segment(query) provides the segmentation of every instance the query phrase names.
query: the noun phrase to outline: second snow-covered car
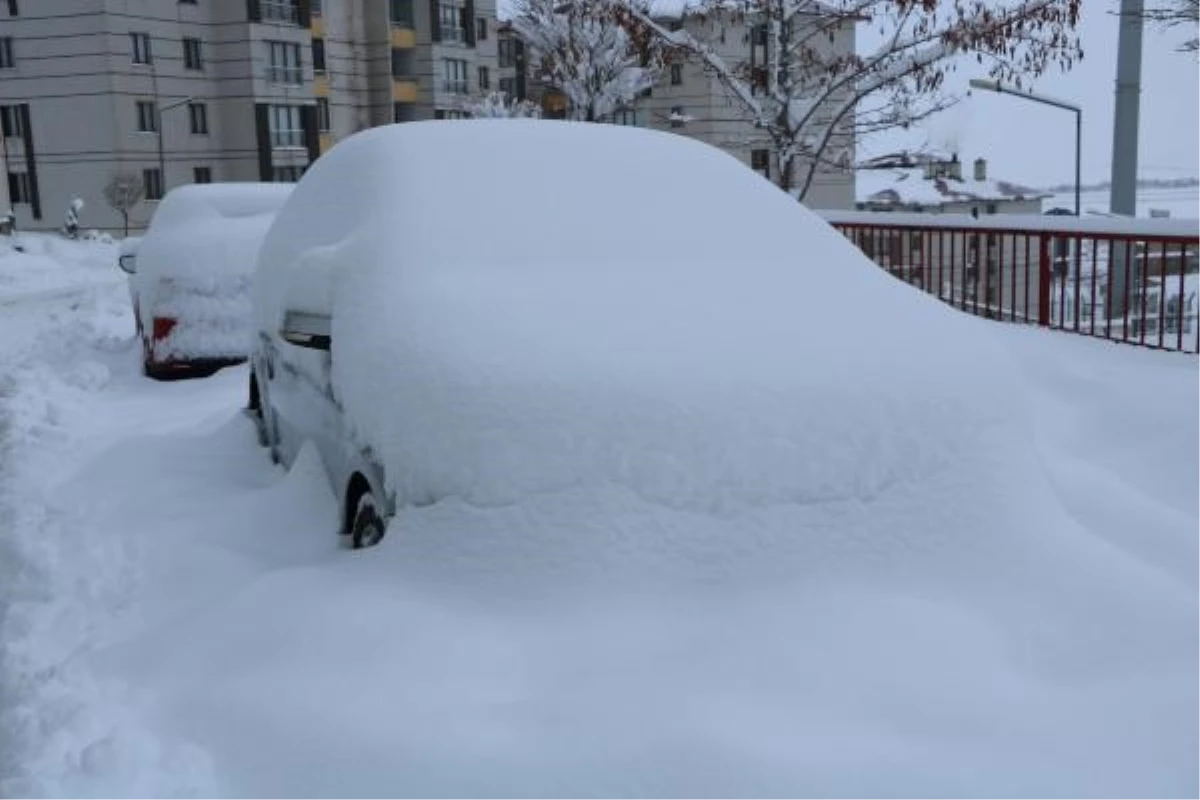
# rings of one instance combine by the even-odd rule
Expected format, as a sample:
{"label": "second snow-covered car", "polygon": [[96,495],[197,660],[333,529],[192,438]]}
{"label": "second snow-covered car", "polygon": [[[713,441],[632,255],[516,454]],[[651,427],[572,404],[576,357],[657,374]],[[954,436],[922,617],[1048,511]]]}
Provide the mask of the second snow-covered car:
{"label": "second snow-covered car", "polygon": [[292,184],[252,183],[218,183],[181,186],[169,192],[156,210],[144,238],[121,247],[120,266],[130,274],[130,287],[139,337],[142,343],[144,372],[153,378],[208,374],[222,367],[247,360],[251,339],[250,286],[260,244],[275,215],[292,190]]}

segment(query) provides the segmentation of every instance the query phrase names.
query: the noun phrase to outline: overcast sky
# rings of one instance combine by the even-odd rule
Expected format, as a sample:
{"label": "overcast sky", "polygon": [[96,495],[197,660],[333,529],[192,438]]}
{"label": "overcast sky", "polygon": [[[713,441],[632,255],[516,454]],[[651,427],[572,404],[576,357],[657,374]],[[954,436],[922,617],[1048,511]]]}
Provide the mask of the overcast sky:
{"label": "overcast sky", "polygon": [[[1073,182],[1074,163],[1074,114],[1005,95],[976,91],[955,108],[927,122],[921,131],[877,137],[862,143],[860,156],[867,157],[908,145],[927,143],[940,149],[957,150],[965,161],[981,156],[988,158],[990,176],[1038,186]],[[1200,84],[1197,57],[1174,50],[1185,34],[1178,30],[1162,32],[1147,25],[1144,40],[1138,169],[1142,177],[1179,177],[1200,175]],[[1085,58],[1070,73],[1052,72],[1040,78],[1032,88],[1038,92],[1083,106],[1083,181],[1089,183],[1110,179],[1118,21],[1116,0],[1087,0],[1079,28]],[[965,95],[970,77],[987,77],[965,62],[948,80],[948,90]],[[860,27],[860,49],[868,48],[870,32]]]}

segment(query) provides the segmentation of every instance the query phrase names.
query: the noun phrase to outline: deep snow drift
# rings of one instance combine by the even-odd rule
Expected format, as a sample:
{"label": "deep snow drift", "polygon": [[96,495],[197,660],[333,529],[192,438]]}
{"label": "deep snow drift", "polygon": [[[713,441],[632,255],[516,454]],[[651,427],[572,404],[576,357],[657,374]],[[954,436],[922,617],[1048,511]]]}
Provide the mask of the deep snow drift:
{"label": "deep snow drift", "polygon": [[[467,795],[1196,795],[1197,791],[1197,360],[971,320],[959,327],[970,341],[991,341],[990,360],[959,367],[962,383],[989,371],[1006,376],[1014,406],[944,456],[948,463],[838,496],[674,510],[624,487],[561,489],[490,507],[452,498],[402,511],[379,548],[341,551],[334,536],[335,504],[311,450],[287,474],[270,465],[242,414],[246,370],[231,369],[205,381],[160,385],[139,378],[124,288],[118,278],[36,313],[0,315],[5,369],[0,583],[3,594],[2,794]],[[876,422],[853,442],[948,442],[932,414],[920,429],[892,432],[886,403],[868,418],[866,398],[850,412]],[[864,378],[821,362],[815,374],[854,383]],[[838,433],[836,407],[813,422]],[[925,388],[931,399],[954,387],[948,379]]]}

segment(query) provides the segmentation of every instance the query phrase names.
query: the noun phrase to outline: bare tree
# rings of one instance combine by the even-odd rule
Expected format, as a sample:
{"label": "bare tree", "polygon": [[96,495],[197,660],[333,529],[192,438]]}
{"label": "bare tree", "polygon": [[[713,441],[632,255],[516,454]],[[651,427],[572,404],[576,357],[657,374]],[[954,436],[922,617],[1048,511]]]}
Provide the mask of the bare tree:
{"label": "bare tree", "polygon": [[120,213],[123,218],[125,237],[129,232],[129,212],[141,201],[144,191],[144,186],[140,177],[133,173],[127,172],[115,173],[103,189],[104,196],[109,206]]}
{"label": "bare tree", "polygon": [[656,71],[661,67],[659,41],[627,21],[630,0],[520,0],[511,24],[534,53],[531,61],[536,79],[562,92],[567,98],[570,118],[587,121],[603,121],[628,104],[653,84]]}
{"label": "bare tree", "polygon": [[463,104],[463,110],[473,118],[538,118],[542,115],[540,108],[534,103],[526,101],[509,100],[505,93],[493,91],[481,98],[470,100]]}
{"label": "bare tree", "polygon": [[[946,80],[966,56],[993,76],[1019,86],[1054,66],[1067,70],[1083,55],[1075,32],[1082,0],[725,0],[698,0],[677,24],[670,25],[625,0],[607,0],[623,6],[635,28],[661,40],[664,45],[702,64],[727,90],[736,116],[752,124],[771,150],[776,163],[775,179],[780,187],[804,199],[819,169],[850,169],[857,138],[888,129],[908,127],[952,105],[957,99],[943,91]],[[849,44],[856,25],[870,25],[883,41],[871,52],[859,55]],[[745,25],[748,45],[733,59],[724,40],[727,26]]]}
{"label": "bare tree", "polygon": [[1200,23],[1200,0],[1161,0],[1163,1],[1146,9],[1143,16],[1148,21],[1169,29],[1181,27],[1186,28],[1191,35],[1180,44],[1178,50],[1196,53],[1200,52],[1200,39],[1197,34]]}

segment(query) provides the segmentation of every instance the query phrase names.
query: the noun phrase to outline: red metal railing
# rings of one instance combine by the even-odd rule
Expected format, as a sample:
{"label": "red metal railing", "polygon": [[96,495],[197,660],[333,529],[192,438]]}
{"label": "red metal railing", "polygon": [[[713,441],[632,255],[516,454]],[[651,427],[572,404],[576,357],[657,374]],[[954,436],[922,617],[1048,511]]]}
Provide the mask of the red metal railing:
{"label": "red metal railing", "polygon": [[821,215],[887,272],[928,292],[966,312],[1003,321],[1024,323],[1153,348],[1192,353],[1200,352],[1200,232],[1197,221],[1181,220],[999,215],[982,219],[952,215],[821,211]]}

